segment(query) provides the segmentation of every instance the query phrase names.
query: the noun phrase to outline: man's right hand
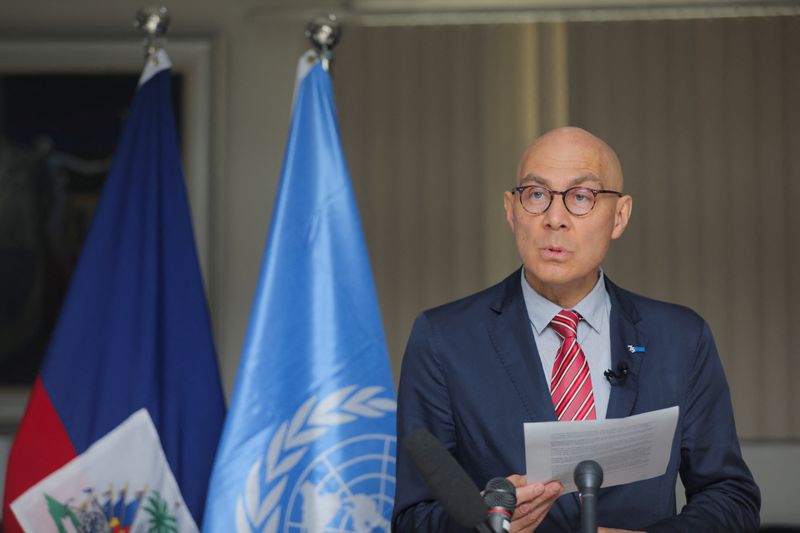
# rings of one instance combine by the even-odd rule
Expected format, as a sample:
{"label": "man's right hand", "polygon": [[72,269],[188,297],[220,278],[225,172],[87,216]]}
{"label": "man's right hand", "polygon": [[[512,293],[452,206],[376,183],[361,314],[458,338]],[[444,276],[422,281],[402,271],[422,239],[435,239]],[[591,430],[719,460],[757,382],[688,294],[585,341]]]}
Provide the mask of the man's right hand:
{"label": "man's right hand", "polygon": [[520,475],[512,475],[507,478],[516,488],[517,504],[512,519],[510,532],[514,533],[523,531],[532,532],[543,520],[558,497],[562,494],[564,489],[558,481],[552,481],[547,483],[535,482],[528,484],[527,477]]}

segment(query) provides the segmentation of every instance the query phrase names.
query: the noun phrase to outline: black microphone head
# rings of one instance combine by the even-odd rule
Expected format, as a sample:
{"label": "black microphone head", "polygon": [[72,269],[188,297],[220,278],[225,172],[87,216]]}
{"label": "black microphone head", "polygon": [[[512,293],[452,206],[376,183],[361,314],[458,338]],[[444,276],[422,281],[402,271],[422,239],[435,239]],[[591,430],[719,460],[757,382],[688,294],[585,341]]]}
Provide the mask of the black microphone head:
{"label": "black microphone head", "polygon": [[474,529],[486,519],[488,509],[476,485],[448,451],[430,432],[423,428],[418,428],[402,440],[412,462],[416,465],[432,494],[450,516],[463,527]]}
{"label": "black microphone head", "polygon": [[500,507],[513,513],[516,506],[516,489],[512,483],[507,479],[502,477],[498,477],[492,479],[488,482],[484,491],[484,499],[487,505],[491,508],[495,508]]}
{"label": "black microphone head", "polygon": [[574,474],[574,481],[578,489],[581,494],[594,493],[601,487],[603,480],[603,471],[599,464],[592,460],[584,460],[575,467]]}

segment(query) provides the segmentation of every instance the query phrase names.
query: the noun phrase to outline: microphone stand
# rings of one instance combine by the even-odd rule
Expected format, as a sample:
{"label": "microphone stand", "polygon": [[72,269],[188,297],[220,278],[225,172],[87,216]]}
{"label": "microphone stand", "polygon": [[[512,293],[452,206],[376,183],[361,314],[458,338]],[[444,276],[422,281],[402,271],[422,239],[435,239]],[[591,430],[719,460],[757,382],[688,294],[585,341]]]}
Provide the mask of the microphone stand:
{"label": "microphone stand", "polygon": [[596,514],[596,495],[591,493],[580,494],[581,512],[581,528],[582,533],[597,533]]}

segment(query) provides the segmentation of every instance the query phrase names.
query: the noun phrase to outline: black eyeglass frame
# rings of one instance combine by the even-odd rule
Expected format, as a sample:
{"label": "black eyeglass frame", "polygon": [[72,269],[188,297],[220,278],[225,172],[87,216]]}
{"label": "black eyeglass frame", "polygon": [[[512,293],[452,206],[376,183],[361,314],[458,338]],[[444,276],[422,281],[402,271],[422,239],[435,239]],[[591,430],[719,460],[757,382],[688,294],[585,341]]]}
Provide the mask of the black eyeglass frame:
{"label": "black eyeglass frame", "polygon": [[[518,196],[520,204],[527,213],[534,215],[539,215],[545,213],[551,206],[553,201],[554,195],[561,195],[565,207],[568,212],[574,216],[579,217],[587,216],[593,209],[596,204],[598,194],[615,194],[619,197],[624,196],[620,191],[600,189],[595,189],[579,186],[571,187],[563,191],[555,191],[541,185],[535,184],[533,185],[517,186],[512,188],[509,192]],[[550,194],[548,204],[544,209],[538,212],[531,212],[526,208],[522,198],[522,193],[526,190],[535,187],[546,191]],[[574,213],[568,206],[566,202],[566,195],[575,190],[579,190],[592,193],[593,202],[591,208],[586,213],[580,214]]]}

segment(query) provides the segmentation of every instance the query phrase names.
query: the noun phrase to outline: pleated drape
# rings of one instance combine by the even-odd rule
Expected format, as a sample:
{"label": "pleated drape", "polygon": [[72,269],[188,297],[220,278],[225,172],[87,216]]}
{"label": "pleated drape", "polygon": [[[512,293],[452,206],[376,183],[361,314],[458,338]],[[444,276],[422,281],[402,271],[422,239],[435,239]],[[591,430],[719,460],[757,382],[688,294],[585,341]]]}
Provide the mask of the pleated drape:
{"label": "pleated drape", "polygon": [[744,438],[800,438],[800,396],[793,391],[800,382],[800,351],[796,336],[800,326],[800,282],[800,164],[800,17],[768,18],[570,24],[569,28],[571,121],[595,131],[618,149],[625,170],[627,191],[635,197],[634,212],[629,230],[613,249],[605,265],[609,274],[629,288],[657,298],[688,305],[702,314],[711,324],[732,390],[739,433]]}
{"label": "pleated drape", "polygon": [[502,206],[503,191],[513,186],[517,160],[526,143],[544,129],[567,123],[566,31],[562,24],[539,25],[453,26],[350,28],[337,51],[334,75],[342,136],[362,216],[396,377],[413,318],[424,309],[459,297],[494,283],[519,265]]}
{"label": "pleated drape", "polygon": [[793,336],[800,328],[800,162],[800,17],[771,18],[405,27],[350,27],[337,52],[334,74],[342,135],[362,215],[395,373],[414,317],[419,311],[491,285],[520,264],[502,210],[502,191],[512,185],[518,156],[531,139],[551,127],[572,123],[596,132],[619,151],[625,171],[627,192],[634,196],[634,213],[627,233],[614,245],[604,267],[612,279],[637,292],[693,307],[711,323],[729,379],[742,438],[800,438],[800,397],[793,390],[800,381],[800,352]]}

